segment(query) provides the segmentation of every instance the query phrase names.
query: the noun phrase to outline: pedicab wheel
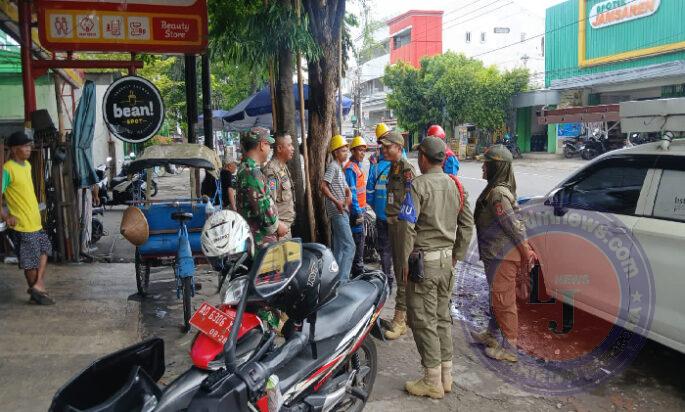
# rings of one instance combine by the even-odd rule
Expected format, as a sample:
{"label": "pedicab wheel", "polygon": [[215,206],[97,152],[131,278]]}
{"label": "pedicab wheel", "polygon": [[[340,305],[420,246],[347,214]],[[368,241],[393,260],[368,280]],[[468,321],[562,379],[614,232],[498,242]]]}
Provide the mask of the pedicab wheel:
{"label": "pedicab wheel", "polygon": [[191,303],[192,297],[192,277],[183,277],[182,280],[182,291],[183,303],[184,319],[183,330],[186,334],[190,329],[190,325],[189,321],[192,315],[192,307]]}
{"label": "pedicab wheel", "polygon": [[136,281],[138,293],[143,297],[147,296],[149,284],[150,270],[150,266],[144,263],[139,251],[136,247],[135,258],[135,263]]}

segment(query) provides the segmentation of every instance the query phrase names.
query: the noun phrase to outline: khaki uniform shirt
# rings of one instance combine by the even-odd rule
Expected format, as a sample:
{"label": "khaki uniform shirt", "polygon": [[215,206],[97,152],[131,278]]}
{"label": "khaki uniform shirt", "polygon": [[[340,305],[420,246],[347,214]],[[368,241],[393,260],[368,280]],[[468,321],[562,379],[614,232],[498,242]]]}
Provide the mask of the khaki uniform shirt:
{"label": "khaki uniform shirt", "polygon": [[266,176],[268,185],[278,210],[279,219],[285,224],[290,227],[295,219],[294,197],[293,192],[293,185],[291,175],[287,165],[282,165],[280,161],[274,157],[266,164],[263,171]]}
{"label": "khaki uniform shirt", "polygon": [[416,175],[415,169],[408,159],[402,157],[400,160],[392,163],[390,172],[388,176],[387,187],[387,196],[386,213],[390,221],[399,214],[401,206],[406,194],[406,183],[412,181]]}
{"label": "khaki uniform shirt", "polygon": [[417,220],[413,224],[403,220],[398,221],[404,228],[402,237],[402,259],[407,260],[412,250],[421,250],[426,252],[449,249],[454,251],[457,241],[457,235],[460,200],[457,187],[453,180],[438,166],[430,170],[425,174],[415,178],[412,183],[411,193]]}
{"label": "khaki uniform shirt", "polygon": [[485,199],[476,221],[479,251],[481,260],[499,260],[520,261],[521,257],[517,246],[526,241],[526,235],[525,226],[516,215],[519,209],[517,202],[510,190],[503,186],[496,186],[490,192]]}

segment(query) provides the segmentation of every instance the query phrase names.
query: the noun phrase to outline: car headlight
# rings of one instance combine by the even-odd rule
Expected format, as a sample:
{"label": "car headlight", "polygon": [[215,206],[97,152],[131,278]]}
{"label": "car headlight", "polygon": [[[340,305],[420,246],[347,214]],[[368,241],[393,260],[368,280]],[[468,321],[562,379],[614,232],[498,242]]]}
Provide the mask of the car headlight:
{"label": "car headlight", "polygon": [[227,286],[224,295],[223,304],[225,305],[234,306],[238,304],[242,296],[247,293],[249,281],[247,276],[242,276],[232,280]]}

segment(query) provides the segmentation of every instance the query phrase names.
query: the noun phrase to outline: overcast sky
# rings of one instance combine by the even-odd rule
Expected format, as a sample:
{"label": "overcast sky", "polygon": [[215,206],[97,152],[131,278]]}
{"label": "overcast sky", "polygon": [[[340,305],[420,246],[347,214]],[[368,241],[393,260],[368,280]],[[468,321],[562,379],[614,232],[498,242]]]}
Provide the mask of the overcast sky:
{"label": "overcast sky", "polygon": [[[434,10],[441,10],[455,14],[462,9],[466,12],[470,12],[478,8],[483,8],[485,11],[506,5],[511,2],[518,4],[519,7],[523,7],[544,17],[546,7],[560,3],[567,0],[423,0],[419,1],[413,0],[365,0],[371,5],[373,17],[377,19],[398,15],[411,9]],[[348,6],[350,11],[354,12],[359,9],[359,1],[348,1]]]}

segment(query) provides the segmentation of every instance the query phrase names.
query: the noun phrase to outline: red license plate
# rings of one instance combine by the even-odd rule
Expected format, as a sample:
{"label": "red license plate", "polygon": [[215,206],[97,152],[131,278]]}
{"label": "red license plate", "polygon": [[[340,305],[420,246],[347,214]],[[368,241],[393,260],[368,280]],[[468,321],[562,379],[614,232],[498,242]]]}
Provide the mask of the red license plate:
{"label": "red license plate", "polygon": [[231,326],[235,318],[235,313],[228,314],[222,311],[205,302],[201,306],[190,319],[190,324],[216,342],[224,345],[228,338]]}

